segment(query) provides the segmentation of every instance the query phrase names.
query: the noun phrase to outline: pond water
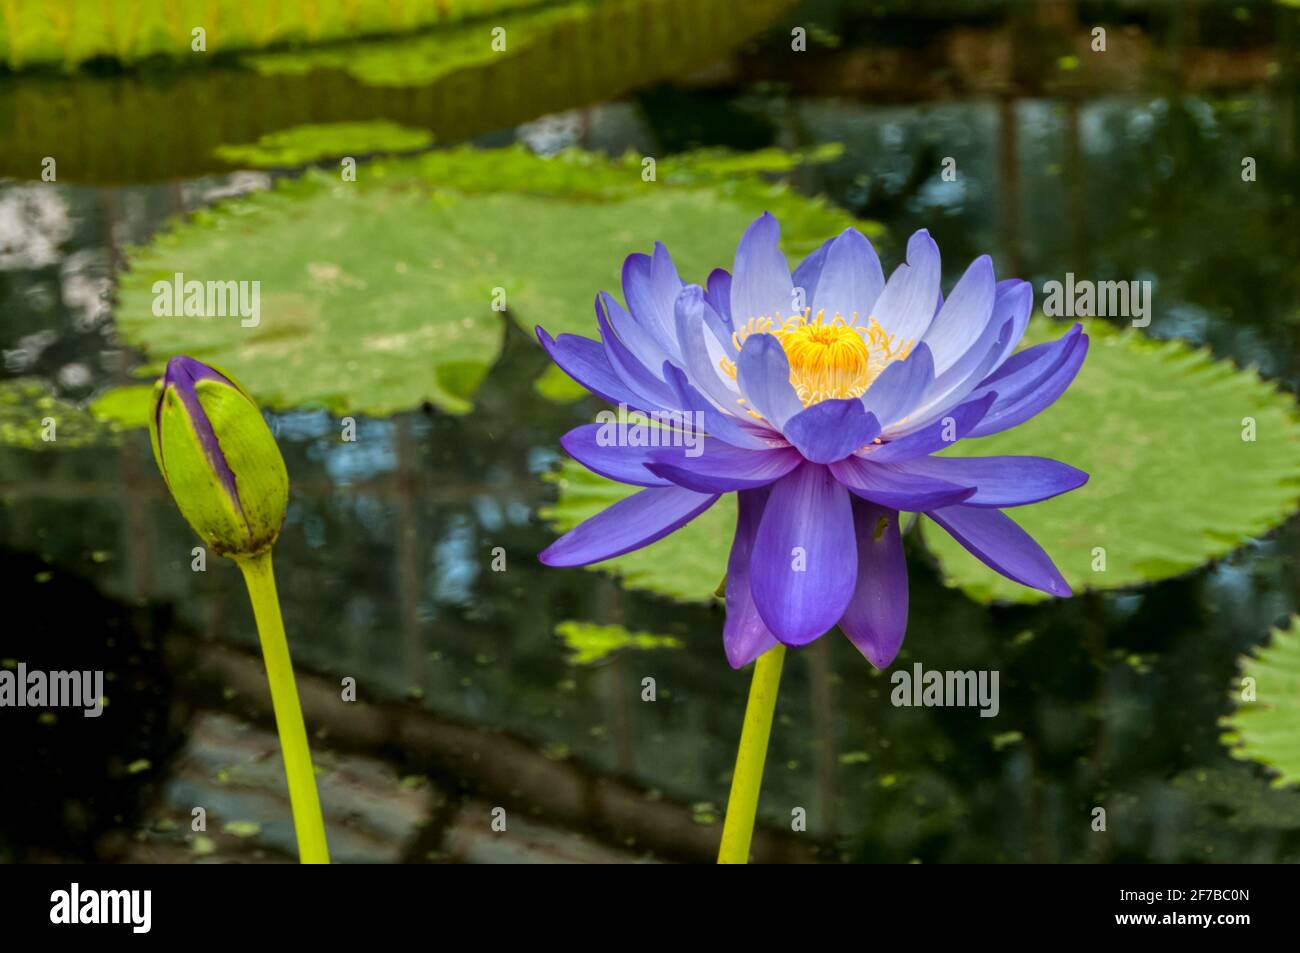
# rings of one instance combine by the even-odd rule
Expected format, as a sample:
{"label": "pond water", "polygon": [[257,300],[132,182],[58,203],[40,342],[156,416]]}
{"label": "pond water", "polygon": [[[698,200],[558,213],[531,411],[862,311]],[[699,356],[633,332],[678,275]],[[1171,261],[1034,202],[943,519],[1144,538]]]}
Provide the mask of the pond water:
{"label": "pond water", "polygon": [[[133,253],[177,217],[302,170],[235,171],[211,159],[212,148],[303,123],[385,119],[432,132],[438,145],[523,143],[546,155],[568,146],[666,159],[699,147],[802,149],[835,142],[843,152],[791,172],[793,187],[884,225],[887,264],[915,228],[928,227],[944,252],[946,288],[978,253],[1041,288],[1067,274],[1152,282],[1151,336],[1190,340],[1295,392],[1300,386],[1296,11],[1262,4],[813,3],[763,3],[733,22],[723,4],[621,3],[599,26],[561,21],[511,64],[469,62],[397,91],[358,83],[336,59],[314,75],[221,62],[204,69],[88,67],[73,75],[47,70],[0,74],[0,381],[40,378],[58,398],[82,403],[126,381],[145,357],[115,336],[115,288]],[[725,664],[720,605],[675,603],[594,572],[546,569],[535,557],[556,535],[537,511],[554,500],[560,436],[601,406],[544,400],[533,385],[549,363],[531,339],[507,319],[501,351],[465,415],[426,406],[382,417],[356,416],[357,440],[340,442],[340,416],[308,407],[271,415],[294,486],[276,559],[282,603],[317,751],[333,848],[341,861],[709,860],[715,847],[750,676]],[[756,858],[822,861],[1300,861],[1300,802],[1256,764],[1231,758],[1220,737],[1239,660],[1298,608],[1300,523],[1294,518],[1216,563],[1154,585],[1030,606],[985,606],[946,586],[926,550],[910,545],[911,625],[897,667],[999,672],[999,711],[894,706],[891,683],[836,633],[788,656],[760,810]],[[105,668],[110,677],[103,723],[7,711],[8,781],[0,795],[0,860],[292,860],[292,838],[251,614],[237,572],[219,559],[194,572],[194,539],[160,482],[142,430],[70,450],[0,446],[0,547],[11,614],[0,655],[38,669]],[[672,638],[578,663],[556,628],[574,618]],[[1097,23],[1107,26],[1114,66],[1082,68],[1078,41]],[[573,65],[585,30],[603,31],[611,48],[586,73]],[[420,52],[382,49],[341,62],[407,70]],[[809,28],[800,70],[783,66],[794,26]],[[497,805],[521,820],[493,839],[486,819]],[[345,678],[357,680],[355,709],[332,704]],[[59,156],[59,180],[39,181],[45,155]],[[194,804],[208,809],[208,834],[190,831]],[[1255,158],[1258,179],[1243,188],[1242,157]],[[1092,829],[1095,807],[1106,808],[1105,834]],[[655,679],[657,700],[642,701],[644,678]],[[789,830],[802,807],[808,831]]]}

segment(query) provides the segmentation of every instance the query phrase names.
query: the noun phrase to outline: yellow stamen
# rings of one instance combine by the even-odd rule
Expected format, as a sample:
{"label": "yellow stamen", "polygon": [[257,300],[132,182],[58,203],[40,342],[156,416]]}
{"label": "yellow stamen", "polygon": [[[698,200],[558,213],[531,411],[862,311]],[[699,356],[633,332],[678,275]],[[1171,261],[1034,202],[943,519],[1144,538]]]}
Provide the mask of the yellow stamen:
{"label": "yellow stamen", "polygon": [[[802,403],[807,406],[829,399],[840,399],[861,396],[889,363],[908,357],[914,342],[896,343],[874,318],[869,317],[866,324],[859,324],[856,312],[847,318],[838,313],[828,319],[823,310],[813,316],[809,308],[803,314],[784,318],[779,314],[752,318],[732,336],[738,350],[750,334],[770,333],[781,343],[790,365],[790,381]],[[736,378],[736,364],[724,357],[719,365],[732,380]]]}

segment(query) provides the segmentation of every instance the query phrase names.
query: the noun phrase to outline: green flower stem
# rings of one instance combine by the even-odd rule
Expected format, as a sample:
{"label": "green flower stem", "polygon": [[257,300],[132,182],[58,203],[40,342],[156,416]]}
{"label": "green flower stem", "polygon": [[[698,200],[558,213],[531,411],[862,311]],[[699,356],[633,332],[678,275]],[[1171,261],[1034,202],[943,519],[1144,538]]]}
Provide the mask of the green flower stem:
{"label": "green flower stem", "polygon": [[751,683],[718,855],[718,864],[744,864],[748,861],[764,767],[785,653],[785,646],[779,644],[758,658]]}
{"label": "green flower stem", "polygon": [[290,801],[301,862],[328,864],[329,860],[324,825],[304,721],[297,691],[274,578],[271,554],[269,550],[258,555],[236,558],[247,585],[259,633],[288,783]]}

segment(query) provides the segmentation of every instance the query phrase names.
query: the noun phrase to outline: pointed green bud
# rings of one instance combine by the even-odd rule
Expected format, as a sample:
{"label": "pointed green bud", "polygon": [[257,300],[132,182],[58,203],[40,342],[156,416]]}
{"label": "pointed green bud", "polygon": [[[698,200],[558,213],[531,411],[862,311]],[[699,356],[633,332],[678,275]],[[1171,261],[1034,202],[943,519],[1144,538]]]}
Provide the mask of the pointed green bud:
{"label": "pointed green bud", "polygon": [[150,432],[155,460],[183,516],[213,552],[234,557],[255,555],[270,548],[278,536],[287,509],[288,479],[282,455],[256,403],[230,375],[186,356],[171,358],[164,376],[156,385]]}

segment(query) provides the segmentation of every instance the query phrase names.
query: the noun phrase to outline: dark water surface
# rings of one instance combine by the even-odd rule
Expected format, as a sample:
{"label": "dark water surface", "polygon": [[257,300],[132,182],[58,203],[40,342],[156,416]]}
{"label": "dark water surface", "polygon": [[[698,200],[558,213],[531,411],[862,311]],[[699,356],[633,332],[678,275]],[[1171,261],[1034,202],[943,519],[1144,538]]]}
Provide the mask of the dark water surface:
{"label": "dark water surface", "polygon": [[[915,228],[929,227],[944,252],[947,286],[974,255],[991,252],[1000,274],[1044,282],[1066,274],[1154,282],[1153,336],[1191,339],[1296,391],[1300,384],[1296,14],[1267,4],[880,4],[825,1],[772,7],[733,39],[717,11],[660,74],[641,63],[624,80],[516,93],[495,112],[450,108],[448,94],[390,98],[397,119],[437,130],[440,144],[526,142],[663,156],[708,144],[743,149],[843,143],[841,158],[796,172],[796,185],[887,225],[886,262]],[[466,417],[424,410],[360,422],[357,443],[339,444],[337,420],[308,410],[274,418],[294,486],[287,524],[275,551],[283,607],[318,749],[333,849],[340,860],[708,859],[716,842],[749,676],[725,665],[720,611],[625,591],[601,574],[544,569],[534,557],[554,536],[536,515],[555,490],[540,478],[558,461],[558,437],[598,408],[541,401],[532,386],[546,358],[509,320],[505,350]],[[1148,588],[1035,607],[982,607],[943,585],[923,550],[911,550],[912,620],[899,665],[1000,672],[1000,712],[893,707],[888,684],[837,633],[788,658],[759,815],[772,826],[760,857],[830,861],[1300,861],[1300,799],[1271,787],[1262,768],[1229,758],[1218,737],[1238,659],[1297,607],[1300,525],[1294,520],[1216,565]],[[292,840],[247,601],[235,568],[215,559],[204,574],[191,571],[193,538],[159,481],[145,437],[133,431],[119,445],[58,452],[0,449],[0,543],[8,607],[0,656],[45,669],[103,667],[113,673],[105,717],[12,718],[0,814],[0,859],[290,859]],[[219,72],[0,77],[0,128],[25,131],[5,153],[40,157],[70,127],[105,153],[79,184],[42,184],[8,164],[0,181],[0,342],[4,379],[40,375],[63,397],[84,400],[123,380],[137,358],[112,341],[112,284],[126,247],[219,194],[266,184],[266,174],[215,175],[192,144],[193,101],[219,102],[220,116],[268,116],[267,90]],[[90,103],[146,83],[165,109],[168,89],[181,90],[175,138],[139,137],[124,145],[94,117],[57,117],[49,102]],[[677,637],[682,647],[623,651],[595,665],[572,665],[555,625],[579,617]],[[1104,23],[1124,65],[1080,77],[1075,52],[1091,24]],[[811,26],[806,66],[794,77],[772,67],[796,23]],[[383,104],[367,100],[343,110],[323,101],[280,124],[375,116]],[[488,811],[502,804],[522,819],[507,838],[486,837]],[[363,702],[343,717],[326,702],[350,676]],[[209,805],[208,838],[190,836],[191,804]],[[1241,156],[1257,158],[1258,182],[1240,187]],[[783,834],[796,807],[808,812],[807,834]],[[659,701],[640,701],[643,677],[656,678]],[[509,571],[491,572],[490,552],[504,546]],[[1107,808],[1107,833],[1091,830],[1093,807]],[[245,142],[263,130],[258,119],[227,139]],[[940,162],[951,155],[961,175],[943,182]]]}

